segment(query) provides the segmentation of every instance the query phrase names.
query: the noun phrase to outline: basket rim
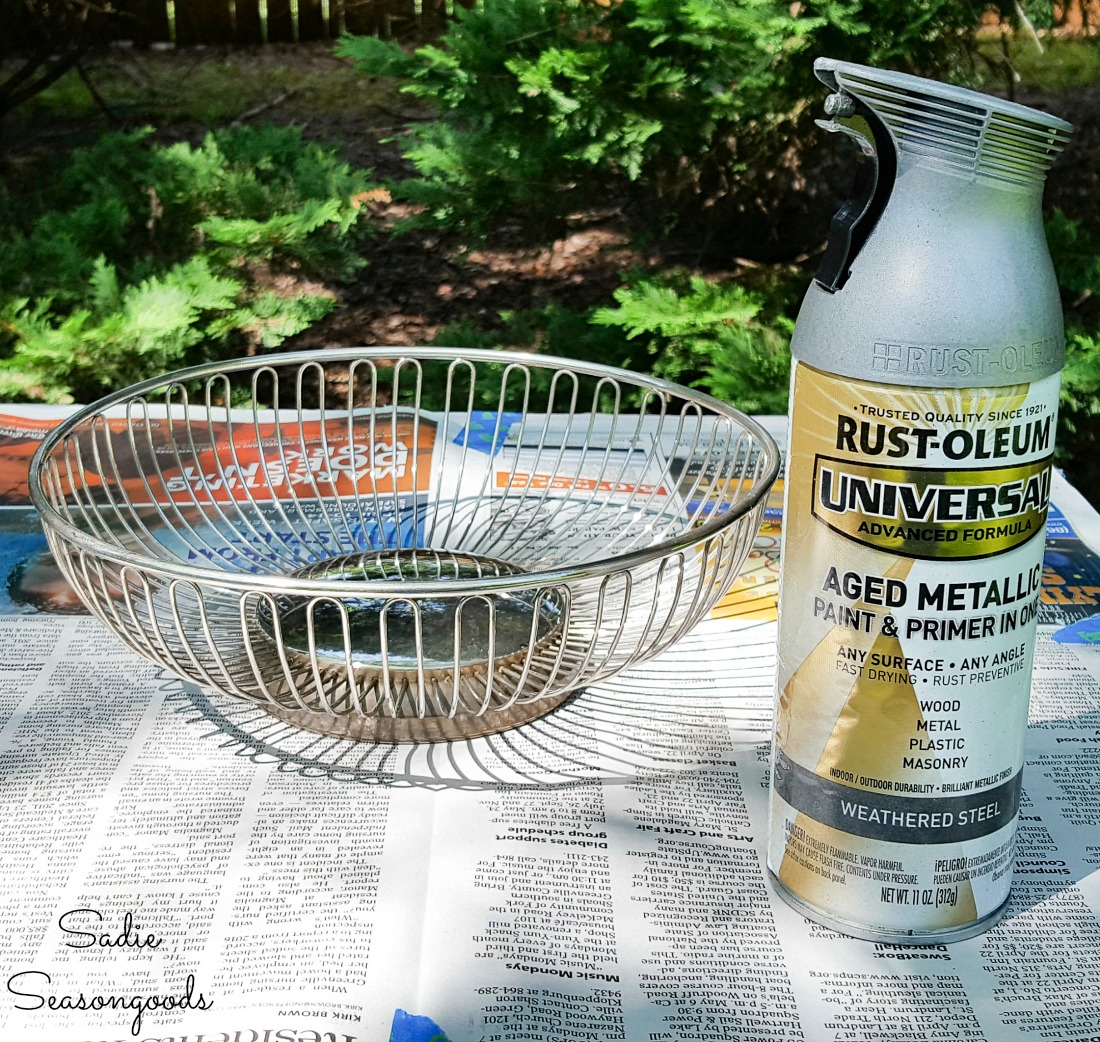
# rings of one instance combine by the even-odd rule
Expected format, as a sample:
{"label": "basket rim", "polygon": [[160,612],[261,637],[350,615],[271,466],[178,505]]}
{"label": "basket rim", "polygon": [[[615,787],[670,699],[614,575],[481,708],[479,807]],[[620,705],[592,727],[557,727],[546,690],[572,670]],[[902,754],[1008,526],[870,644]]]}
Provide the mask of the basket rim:
{"label": "basket rim", "polygon": [[[324,597],[358,595],[369,589],[375,597],[413,598],[429,596],[450,597],[552,587],[629,570],[695,547],[740,522],[764,501],[779,475],[782,459],[775,439],[756,419],[710,395],[658,377],[571,358],[518,351],[396,345],[390,346],[323,348],[205,363],[171,371],[119,389],[81,408],[51,429],[38,447],[29,466],[28,483],[29,495],[47,534],[61,538],[92,555],[140,572],[150,572],[177,582],[262,594]],[[41,483],[51,451],[78,427],[113,407],[169,386],[214,375],[268,367],[300,367],[306,363],[349,362],[358,360],[392,362],[395,367],[403,360],[513,364],[571,371],[589,377],[608,378],[708,407],[717,416],[734,422],[755,438],[768,464],[729,509],[678,535],[643,548],[579,564],[492,577],[423,582],[399,580],[341,580],[338,588],[331,580],[294,578],[282,575],[231,571],[124,550],[76,527],[54,508]]]}

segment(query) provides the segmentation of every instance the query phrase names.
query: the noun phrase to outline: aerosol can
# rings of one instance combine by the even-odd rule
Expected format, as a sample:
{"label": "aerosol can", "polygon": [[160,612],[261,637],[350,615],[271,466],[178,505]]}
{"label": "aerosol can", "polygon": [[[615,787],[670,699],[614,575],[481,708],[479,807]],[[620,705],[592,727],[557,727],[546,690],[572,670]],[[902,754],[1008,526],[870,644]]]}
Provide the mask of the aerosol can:
{"label": "aerosol can", "polygon": [[932,944],[971,936],[993,925],[1007,902],[1011,877],[1064,337],[1059,298],[1039,209],[1046,170],[1069,136],[1070,124],[1039,111],[921,78],[820,58],[814,71],[830,89],[821,126],[854,138],[864,158],[855,193],[833,218],[826,254],[801,308],[795,331],[780,603],[778,693],[773,755],[769,868],[778,891],[805,915],[845,933],[885,941]]}

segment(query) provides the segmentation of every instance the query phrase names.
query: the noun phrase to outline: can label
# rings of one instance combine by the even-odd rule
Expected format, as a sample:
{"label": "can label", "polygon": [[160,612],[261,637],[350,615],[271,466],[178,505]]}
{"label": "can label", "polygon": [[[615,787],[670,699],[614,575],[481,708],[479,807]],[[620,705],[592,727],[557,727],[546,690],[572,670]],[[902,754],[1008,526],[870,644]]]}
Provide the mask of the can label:
{"label": "can label", "polygon": [[909,388],[834,377],[798,362],[794,367],[779,619],[778,699],[774,748],[769,867],[789,893],[830,921],[901,936],[924,932],[950,934],[995,912],[1007,898],[1012,865],[1060,377],[989,390]]}

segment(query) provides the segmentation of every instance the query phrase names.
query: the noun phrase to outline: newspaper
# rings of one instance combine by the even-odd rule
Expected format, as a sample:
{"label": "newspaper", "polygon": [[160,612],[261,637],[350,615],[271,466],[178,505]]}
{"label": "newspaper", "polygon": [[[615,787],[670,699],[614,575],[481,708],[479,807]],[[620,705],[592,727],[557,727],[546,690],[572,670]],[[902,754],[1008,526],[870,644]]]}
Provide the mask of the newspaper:
{"label": "newspaper", "polygon": [[[546,717],[504,734],[449,744],[406,746],[355,744],[297,731],[259,709],[180,682],[128,651],[58,585],[21,482],[32,443],[57,417],[3,406],[0,421],[0,599],[0,857],[0,1038],[8,1042],[420,1042],[595,1042],[969,1040],[1083,1042],[1100,1032],[1100,556],[1100,518],[1060,475],[1054,485],[1013,895],[1005,920],[981,937],[949,945],[911,947],[849,939],[805,920],[770,891],[764,868],[780,514],[774,501],[745,573],[709,618],[663,656],[582,692]],[[489,439],[489,456],[523,448]]]}

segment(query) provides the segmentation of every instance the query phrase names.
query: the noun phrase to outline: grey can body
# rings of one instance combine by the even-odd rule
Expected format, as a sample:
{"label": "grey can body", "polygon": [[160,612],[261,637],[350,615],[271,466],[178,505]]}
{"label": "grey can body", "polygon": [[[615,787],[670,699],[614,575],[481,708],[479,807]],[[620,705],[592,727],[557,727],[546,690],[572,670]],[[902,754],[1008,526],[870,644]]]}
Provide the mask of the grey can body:
{"label": "grey can body", "polygon": [[1058,291],[1043,231],[1041,197],[1046,170],[1068,136],[1070,125],[1038,111],[910,76],[820,58],[815,72],[833,91],[824,128],[852,136],[868,160],[854,195],[837,213],[823,265],[807,293],[796,324],[780,600],[778,689],[773,750],[769,870],[780,893],[810,917],[847,933],[880,940],[933,943],[970,936],[994,923],[1007,900],[1022,784],[1022,757],[1064,336]]}

